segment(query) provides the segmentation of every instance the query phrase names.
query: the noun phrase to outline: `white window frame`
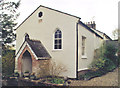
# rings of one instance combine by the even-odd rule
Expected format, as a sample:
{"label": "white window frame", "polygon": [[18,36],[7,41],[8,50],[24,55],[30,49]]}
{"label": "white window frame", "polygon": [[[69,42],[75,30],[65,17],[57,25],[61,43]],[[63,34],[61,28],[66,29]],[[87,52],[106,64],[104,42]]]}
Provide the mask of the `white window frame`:
{"label": "white window frame", "polygon": [[[86,37],[84,36],[82,36],[82,44],[81,48],[82,52],[81,51],[82,58],[87,58],[86,53]],[[84,51],[83,49],[84,47]]]}
{"label": "white window frame", "polygon": [[[63,34],[61,30],[59,29],[61,28],[58,28],[54,31],[53,36],[53,51],[59,51],[63,50]],[[57,39],[59,39],[57,40],[61,39],[61,49],[55,49],[55,40]],[[56,38],[55,39],[55,34],[57,30],[60,30],[61,32],[61,38]]]}

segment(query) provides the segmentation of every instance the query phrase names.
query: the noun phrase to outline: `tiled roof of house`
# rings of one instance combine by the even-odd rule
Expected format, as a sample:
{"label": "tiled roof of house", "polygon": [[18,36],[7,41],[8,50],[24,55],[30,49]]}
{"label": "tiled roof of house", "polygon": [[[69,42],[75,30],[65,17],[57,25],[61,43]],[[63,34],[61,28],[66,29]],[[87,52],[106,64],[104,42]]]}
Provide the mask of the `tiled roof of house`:
{"label": "tiled roof of house", "polygon": [[43,45],[40,41],[36,40],[27,39],[26,41],[30,46],[33,51],[37,57],[49,57],[50,58],[51,57]]}

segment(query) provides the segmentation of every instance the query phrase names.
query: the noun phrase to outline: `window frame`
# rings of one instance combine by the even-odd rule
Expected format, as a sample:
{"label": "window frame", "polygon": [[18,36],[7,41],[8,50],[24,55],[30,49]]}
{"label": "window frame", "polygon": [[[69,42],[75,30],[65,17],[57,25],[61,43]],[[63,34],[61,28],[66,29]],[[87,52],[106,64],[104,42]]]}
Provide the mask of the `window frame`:
{"label": "window frame", "polygon": [[86,56],[86,37],[84,36],[82,36],[82,44],[81,48],[82,52],[81,53],[82,56]]}
{"label": "window frame", "polygon": [[[54,51],[58,51],[63,49],[63,34],[62,31],[58,28],[54,31],[54,33],[53,33],[53,49]],[[58,45],[61,46],[61,48],[55,48],[55,45],[57,45],[57,43],[55,44],[55,41],[57,40],[57,42],[59,41]],[[60,34],[61,34],[61,37],[60,37],[57,35],[57,37],[55,36],[56,35],[56,33],[59,30],[61,32]],[[60,41],[62,41],[60,42]],[[59,34],[59,33],[58,33]],[[59,44],[60,44],[60,45]],[[58,46],[57,46],[58,47]]]}

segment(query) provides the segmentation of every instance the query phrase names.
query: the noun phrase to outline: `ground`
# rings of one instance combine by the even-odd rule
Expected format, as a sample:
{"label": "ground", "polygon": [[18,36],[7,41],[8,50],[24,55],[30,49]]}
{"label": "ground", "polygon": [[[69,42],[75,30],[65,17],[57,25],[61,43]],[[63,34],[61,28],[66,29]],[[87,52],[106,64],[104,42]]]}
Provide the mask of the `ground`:
{"label": "ground", "polygon": [[116,69],[112,72],[107,73],[107,74],[100,77],[97,77],[87,81],[77,80],[70,80],[71,82],[70,86],[118,86],[118,68]]}

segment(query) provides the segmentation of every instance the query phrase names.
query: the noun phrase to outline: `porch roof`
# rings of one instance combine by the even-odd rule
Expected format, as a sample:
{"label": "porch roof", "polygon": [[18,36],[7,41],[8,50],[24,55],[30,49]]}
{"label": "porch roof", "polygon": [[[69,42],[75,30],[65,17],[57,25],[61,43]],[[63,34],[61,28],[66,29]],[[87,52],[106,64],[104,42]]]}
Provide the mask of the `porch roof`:
{"label": "porch roof", "polygon": [[35,40],[27,39],[26,41],[30,46],[33,51],[37,57],[42,57],[40,58],[46,57],[51,58],[51,57],[43,45],[39,40]]}

